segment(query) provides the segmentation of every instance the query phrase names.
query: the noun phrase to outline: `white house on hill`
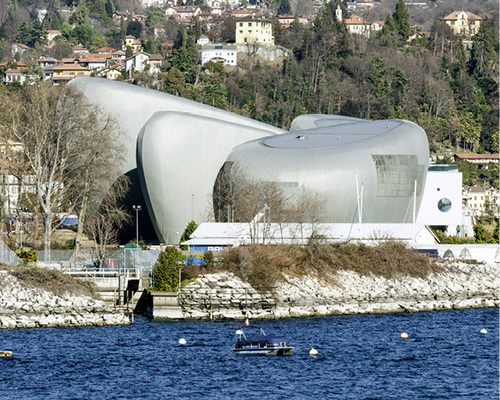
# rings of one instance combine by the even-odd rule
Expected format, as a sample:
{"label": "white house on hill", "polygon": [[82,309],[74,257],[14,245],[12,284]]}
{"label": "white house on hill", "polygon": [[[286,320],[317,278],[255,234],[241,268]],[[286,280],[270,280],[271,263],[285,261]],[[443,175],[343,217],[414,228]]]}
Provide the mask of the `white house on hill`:
{"label": "white house on hill", "polygon": [[227,65],[237,65],[237,45],[220,45],[207,45],[203,46],[202,51],[201,63],[202,65],[208,62],[212,62],[221,63]]}

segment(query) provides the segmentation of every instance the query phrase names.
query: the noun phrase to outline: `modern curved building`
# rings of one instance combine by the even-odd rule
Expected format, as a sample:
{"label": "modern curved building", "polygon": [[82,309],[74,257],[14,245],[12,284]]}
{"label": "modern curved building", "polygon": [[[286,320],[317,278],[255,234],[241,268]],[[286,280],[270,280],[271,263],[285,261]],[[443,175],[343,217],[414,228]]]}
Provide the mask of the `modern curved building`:
{"label": "modern curved building", "polygon": [[[97,78],[80,78],[71,81],[68,85],[78,88],[88,100],[116,119],[122,132],[122,142],[126,149],[126,158],[120,170],[138,181],[140,185],[133,185],[134,197],[133,204],[143,204],[147,210],[158,239],[165,243],[177,243],[188,222],[193,219],[198,223],[213,220],[213,189],[222,167],[237,163],[248,178],[259,181],[276,182],[290,198],[301,190],[320,195],[326,202],[325,222],[409,223],[414,219],[422,198],[429,158],[426,134],[421,128],[411,122],[399,120],[371,121],[348,117],[324,115],[308,115],[295,118],[289,132],[222,110],[160,92],[128,84]],[[141,228],[141,237],[152,237]]]}
{"label": "modern curved building", "polygon": [[353,221],[365,223],[408,223],[414,221],[414,214],[421,204],[429,157],[426,134],[420,127],[411,122],[398,120],[371,121],[335,116],[309,115],[295,119],[289,133],[257,139],[238,146],[229,154],[227,162],[238,164],[248,179],[255,181],[272,181],[280,184],[287,197],[297,196],[303,191],[318,194],[326,201],[326,219],[321,222],[346,223]]}
{"label": "modern curved building", "polygon": [[[156,238],[165,243],[177,243],[189,220],[199,221],[208,219],[211,194],[215,178],[227,155],[234,146],[256,138],[283,133],[281,129],[229,112],[176,96],[130,84],[99,78],[86,77],[70,80],[68,87],[78,89],[90,103],[98,106],[102,112],[112,116],[118,124],[125,153],[120,171],[130,178],[132,191],[125,203],[130,210],[133,205],[141,205],[148,211],[147,215],[141,213],[139,229],[141,238],[150,239]],[[220,160],[219,166],[215,160]]]}

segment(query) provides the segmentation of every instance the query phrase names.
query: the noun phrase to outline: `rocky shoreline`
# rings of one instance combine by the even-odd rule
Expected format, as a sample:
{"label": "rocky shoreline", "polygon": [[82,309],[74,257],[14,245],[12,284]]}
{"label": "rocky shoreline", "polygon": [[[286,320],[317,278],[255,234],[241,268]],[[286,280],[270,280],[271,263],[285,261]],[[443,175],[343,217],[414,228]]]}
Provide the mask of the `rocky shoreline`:
{"label": "rocky shoreline", "polygon": [[130,324],[129,317],[123,313],[111,309],[102,301],[86,296],[73,296],[67,295],[62,297],[38,288],[28,287],[24,285],[13,276],[7,273],[0,275],[0,328],[57,327],[119,325]]}
{"label": "rocky shoreline", "polygon": [[[299,277],[286,276],[284,281],[272,288],[254,288],[231,273],[223,272],[201,276],[184,288],[179,296],[178,312],[179,318],[191,320],[204,319],[265,319],[377,313],[411,312],[489,307],[499,307],[500,274],[498,266],[487,264],[442,263],[439,272],[424,279],[405,276],[389,279],[378,276],[362,276],[352,271],[343,270],[327,278],[311,275]],[[127,315],[108,306],[103,301],[84,296],[58,296],[38,288],[28,287],[7,272],[0,276],[0,328],[88,326],[123,325],[132,323]]]}
{"label": "rocky shoreline", "polygon": [[230,273],[220,273],[203,276],[184,288],[180,300],[180,305],[185,319],[260,319],[338,315],[377,313],[411,312],[437,310],[462,309],[486,307],[500,307],[499,296],[500,281],[499,270],[497,265],[457,263],[441,263],[441,272],[431,275],[424,279],[405,276],[394,279],[372,276],[362,276],[352,271],[341,271],[327,279],[316,276],[288,277],[273,290],[257,290]]}

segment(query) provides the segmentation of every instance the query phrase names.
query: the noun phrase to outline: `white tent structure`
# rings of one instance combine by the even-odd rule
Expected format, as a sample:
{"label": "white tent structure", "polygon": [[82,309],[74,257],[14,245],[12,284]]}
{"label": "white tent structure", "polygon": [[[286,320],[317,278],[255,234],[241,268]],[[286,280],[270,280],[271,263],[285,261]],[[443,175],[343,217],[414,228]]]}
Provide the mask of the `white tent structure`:
{"label": "white tent structure", "polygon": [[308,243],[311,237],[317,237],[329,242],[343,242],[350,241],[359,243],[374,244],[384,241],[394,240],[404,242],[409,246],[424,245],[434,245],[436,240],[433,234],[425,225],[401,224],[296,224],[283,224],[258,222],[253,226],[248,223],[202,223],[191,236],[190,240],[183,242],[182,245],[188,245],[190,250],[197,251],[220,251],[238,244],[246,245],[253,244],[293,244],[304,245]]}

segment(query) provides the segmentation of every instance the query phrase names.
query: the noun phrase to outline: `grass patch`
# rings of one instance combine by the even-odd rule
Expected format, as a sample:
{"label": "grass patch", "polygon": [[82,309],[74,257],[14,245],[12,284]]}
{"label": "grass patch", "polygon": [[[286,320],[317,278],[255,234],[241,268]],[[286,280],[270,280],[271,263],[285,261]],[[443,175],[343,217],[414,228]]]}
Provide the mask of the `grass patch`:
{"label": "grass patch", "polygon": [[88,296],[97,299],[99,298],[95,285],[91,282],[78,280],[70,276],[59,271],[50,269],[33,267],[10,267],[10,273],[26,285],[30,287],[39,288],[52,293],[58,296],[62,297],[66,295],[75,296]]}
{"label": "grass patch", "polygon": [[330,244],[319,241],[312,241],[307,246],[285,245],[261,246],[245,246],[229,249],[221,255],[217,264],[217,270],[231,272],[254,287],[273,286],[283,278],[283,274],[299,276],[315,273],[327,279],[331,278],[338,270],[347,270],[354,271],[363,276],[380,276],[388,279],[406,276],[424,278],[431,273],[440,271],[440,266],[429,262],[426,256],[418,253],[407,247],[404,243],[391,241],[383,242],[375,246],[348,243]]}

